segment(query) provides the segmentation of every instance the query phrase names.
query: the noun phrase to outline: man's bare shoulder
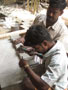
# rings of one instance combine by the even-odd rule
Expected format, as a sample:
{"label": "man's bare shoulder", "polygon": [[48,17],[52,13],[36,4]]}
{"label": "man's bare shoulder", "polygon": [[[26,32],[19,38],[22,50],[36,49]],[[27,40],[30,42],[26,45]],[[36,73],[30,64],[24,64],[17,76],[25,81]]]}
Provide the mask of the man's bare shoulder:
{"label": "man's bare shoulder", "polygon": [[38,24],[45,21],[43,20],[46,20],[46,15],[44,14],[38,14],[35,19],[33,23],[34,24]]}

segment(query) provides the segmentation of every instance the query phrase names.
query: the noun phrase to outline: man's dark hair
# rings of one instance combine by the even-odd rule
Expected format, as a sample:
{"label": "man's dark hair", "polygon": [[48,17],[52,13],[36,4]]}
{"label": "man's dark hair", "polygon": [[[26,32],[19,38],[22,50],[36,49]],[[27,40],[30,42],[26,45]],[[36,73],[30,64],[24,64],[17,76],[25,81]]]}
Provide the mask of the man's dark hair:
{"label": "man's dark hair", "polygon": [[66,0],[49,0],[49,6],[54,8],[58,8],[62,10],[66,7],[67,3],[66,4]]}
{"label": "man's dark hair", "polygon": [[32,46],[41,44],[44,40],[51,41],[52,41],[52,40],[49,33],[48,32],[45,26],[39,25],[32,25],[27,31],[25,36],[25,40],[24,45],[27,46]]}

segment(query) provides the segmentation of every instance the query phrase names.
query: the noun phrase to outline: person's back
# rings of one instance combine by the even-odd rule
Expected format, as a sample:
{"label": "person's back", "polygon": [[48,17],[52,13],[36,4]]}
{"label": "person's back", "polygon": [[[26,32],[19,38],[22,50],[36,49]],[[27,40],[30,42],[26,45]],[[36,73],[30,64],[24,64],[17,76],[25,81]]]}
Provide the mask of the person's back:
{"label": "person's back", "polygon": [[67,84],[65,84],[67,81],[67,77],[66,79],[67,75],[67,68],[66,70],[68,61],[66,54],[66,52],[64,48],[62,43],[60,41],[56,42],[56,43],[48,52],[44,54],[45,68],[47,69],[45,73],[40,77],[47,82],[51,87],[53,87],[54,90],[65,90],[65,89],[67,86]]}

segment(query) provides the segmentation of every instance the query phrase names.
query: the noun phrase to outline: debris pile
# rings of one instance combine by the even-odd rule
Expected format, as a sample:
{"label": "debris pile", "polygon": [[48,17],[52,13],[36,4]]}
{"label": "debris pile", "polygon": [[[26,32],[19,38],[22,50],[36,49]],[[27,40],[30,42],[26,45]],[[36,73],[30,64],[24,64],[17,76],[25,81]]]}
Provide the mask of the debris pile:
{"label": "debris pile", "polygon": [[0,31],[4,31],[5,29],[5,32],[9,32],[19,30],[28,29],[28,28],[32,23],[35,17],[35,15],[34,15],[30,12],[26,10],[24,10],[24,9],[17,6],[14,7],[14,6],[9,7],[11,6],[0,6],[0,27],[4,29],[2,30],[0,30]]}
{"label": "debris pile", "polygon": [[62,15],[63,20],[64,20],[66,25],[68,26],[68,6],[64,11],[64,13]]}

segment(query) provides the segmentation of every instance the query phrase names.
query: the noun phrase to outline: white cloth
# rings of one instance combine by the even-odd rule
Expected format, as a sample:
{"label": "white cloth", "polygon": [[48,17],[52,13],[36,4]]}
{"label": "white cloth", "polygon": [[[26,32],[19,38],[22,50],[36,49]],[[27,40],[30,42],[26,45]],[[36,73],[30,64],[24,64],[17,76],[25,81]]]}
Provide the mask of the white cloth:
{"label": "white cloth", "polygon": [[[48,27],[48,31],[50,34],[53,40],[58,40],[59,39],[63,44],[67,53],[68,53],[68,39],[67,41],[68,35],[68,29],[65,24],[61,17],[59,17],[56,23],[52,26]],[[46,15],[45,14],[41,14],[37,16],[34,21],[33,24],[39,24],[47,26],[46,25]]]}
{"label": "white cloth", "polygon": [[15,84],[21,82],[23,78],[23,70],[22,72],[21,67],[20,69],[18,64],[19,62],[18,56],[17,58],[16,53],[12,46],[12,45],[9,40],[0,40],[0,84],[2,88],[7,86]]}
{"label": "white cloth", "polygon": [[[12,46],[12,44],[9,40],[5,39],[6,40],[0,40],[0,84],[2,88],[6,87],[10,85],[16,84],[22,82],[23,79],[25,75],[24,71],[19,67],[19,58],[18,58],[14,49]],[[28,55],[24,54],[22,55],[25,56],[23,57],[30,58]],[[33,63],[31,59],[30,62],[31,63]]]}
{"label": "white cloth", "polygon": [[39,57],[36,55],[34,57],[34,62],[40,64],[44,63],[43,62],[43,60]]}
{"label": "white cloth", "polygon": [[47,84],[54,88],[54,90],[63,90],[67,88],[67,72],[68,74],[67,69],[67,65],[68,61],[65,49],[64,48],[62,43],[58,41],[44,56],[45,65],[46,71],[45,72],[41,77]]}

